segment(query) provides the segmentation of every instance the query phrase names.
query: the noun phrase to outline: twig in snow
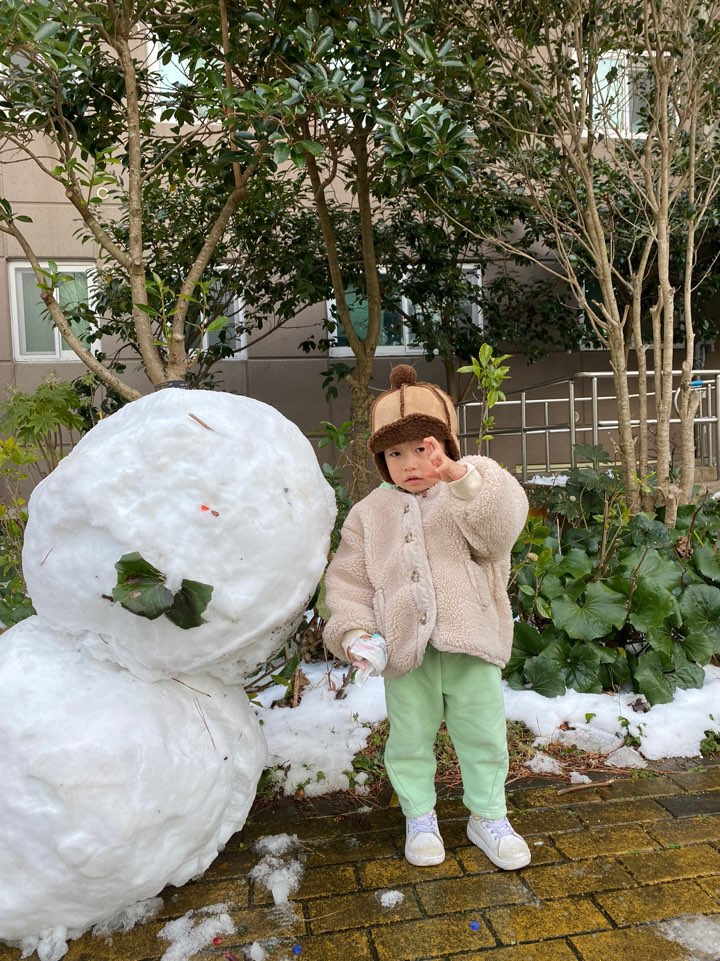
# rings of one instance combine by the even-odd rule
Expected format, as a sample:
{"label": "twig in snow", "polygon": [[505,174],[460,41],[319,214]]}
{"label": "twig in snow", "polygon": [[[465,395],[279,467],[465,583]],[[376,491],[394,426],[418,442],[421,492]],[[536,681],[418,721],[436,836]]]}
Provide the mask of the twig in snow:
{"label": "twig in snow", "polygon": [[201,707],[200,703],[196,697],[193,700],[200,716],[209,735],[214,749],[217,750],[212,734],[208,725],[203,711]]}
{"label": "twig in snow", "polygon": [[209,693],[193,687],[185,682],[175,677],[171,677],[171,681],[172,680],[186,687],[191,690],[195,691],[208,697],[212,697],[213,696]]}
{"label": "twig in snow", "polygon": [[190,417],[206,429],[211,432],[215,432],[213,428],[211,427],[201,419],[194,414],[189,411],[188,416]]}

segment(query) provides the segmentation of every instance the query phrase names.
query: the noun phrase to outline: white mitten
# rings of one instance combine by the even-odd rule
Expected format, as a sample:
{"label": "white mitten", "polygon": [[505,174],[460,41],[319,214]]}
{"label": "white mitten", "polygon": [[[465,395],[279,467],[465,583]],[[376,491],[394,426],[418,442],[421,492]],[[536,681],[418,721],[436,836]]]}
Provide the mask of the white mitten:
{"label": "white mitten", "polygon": [[347,652],[351,659],[363,660],[367,661],[367,666],[356,670],[354,681],[358,686],[362,686],[369,676],[380,676],[387,665],[387,646],[384,637],[376,632],[371,637],[360,637],[353,640]]}

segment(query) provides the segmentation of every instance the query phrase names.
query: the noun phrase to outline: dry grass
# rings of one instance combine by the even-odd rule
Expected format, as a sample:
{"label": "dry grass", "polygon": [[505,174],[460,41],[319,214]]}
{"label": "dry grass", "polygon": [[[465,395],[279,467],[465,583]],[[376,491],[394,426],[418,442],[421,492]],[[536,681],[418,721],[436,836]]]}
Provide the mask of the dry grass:
{"label": "dry grass", "polygon": [[[380,795],[387,792],[388,781],[383,762],[384,749],[389,727],[388,721],[384,720],[372,728],[366,748],[354,759],[354,770],[367,773],[367,779],[358,793],[358,800],[373,807],[380,803]],[[584,751],[565,744],[555,743],[543,747],[542,751],[558,762],[563,772],[552,775],[552,780],[571,783],[571,773],[590,774],[606,773],[616,777],[628,774],[605,764],[605,755]],[[525,765],[539,750],[534,746],[535,734],[520,721],[508,721],[507,728],[510,762],[508,784],[539,776]],[[435,741],[435,752],[437,760],[436,786],[439,798],[457,796],[463,786],[456,754],[444,723]],[[647,776],[643,770],[639,776]]]}

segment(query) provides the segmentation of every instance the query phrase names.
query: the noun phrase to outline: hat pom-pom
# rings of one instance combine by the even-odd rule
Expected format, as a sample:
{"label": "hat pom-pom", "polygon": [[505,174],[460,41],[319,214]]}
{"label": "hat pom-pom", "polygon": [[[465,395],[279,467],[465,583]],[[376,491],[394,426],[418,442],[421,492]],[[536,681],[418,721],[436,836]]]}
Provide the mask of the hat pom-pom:
{"label": "hat pom-pom", "polygon": [[396,389],[405,386],[415,385],[417,380],[417,375],[415,370],[412,366],[405,364],[401,364],[392,368],[390,376],[390,381],[391,387]]}

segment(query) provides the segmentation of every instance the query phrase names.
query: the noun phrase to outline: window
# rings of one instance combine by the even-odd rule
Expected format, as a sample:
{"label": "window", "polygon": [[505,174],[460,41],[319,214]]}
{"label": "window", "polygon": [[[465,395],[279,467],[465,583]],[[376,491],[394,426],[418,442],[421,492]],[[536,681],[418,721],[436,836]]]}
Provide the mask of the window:
{"label": "window", "polygon": [[[234,355],[222,358],[224,360],[247,360],[247,333],[243,330],[244,314],[244,308],[241,299],[234,295],[227,305],[218,305],[217,315],[228,317],[229,321],[224,327],[216,330],[206,329],[203,335],[203,349],[207,350],[223,342],[234,351]],[[212,321],[208,321],[209,325],[212,328]]]}
{"label": "window", "polygon": [[[404,355],[424,352],[423,347],[414,340],[413,332],[404,320],[418,313],[416,306],[407,298],[402,296],[399,311],[384,307],[381,314],[381,327],[377,351],[378,356]],[[353,327],[361,338],[366,337],[368,320],[367,311],[367,302],[360,292],[352,288],[347,288],[346,297]],[[350,356],[352,352],[339,320],[334,337],[335,343],[330,350],[330,356]],[[460,305],[460,309],[473,324],[482,327],[482,319],[478,304],[474,303],[469,299]],[[467,274],[469,282],[480,285],[481,281],[480,270],[474,265],[463,265],[463,272]],[[335,309],[335,300],[327,301],[328,318],[337,321]],[[439,324],[439,311],[432,311],[428,315]]]}
{"label": "window", "polygon": [[[28,262],[16,262],[9,265],[13,346],[14,360],[22,362],[67,361],[78,361],[78,357],[67,344],[53,323],[43,302],[34,272]],[[94,264],[57,264],[58,282],[54,292],[56,299],[65,312],[75,333],[88,344],[91,327],[88,317],[72,316],[79,306],[92,306]],[[48,263],[43,263],[43,268],[48,270]]]}
{"label": "window", "polygon": [[[459,302],[459,313],[464,316],[466,323],[478,327],[482,330],[484,325],[480,304],[474,299],[469,296]],[[482,278],[481,269],[475,264],[463,264],[461,269],[466,283],[479,288],[482,286]],[[426,316],[439,324],[441,319],[439,310],[428,311]],[[413,314],[420,314],[420,310],[412,304],[411,310]]]}
{"label": "window", "polygon": [[174,114],[175,109],[182,104],[182,109],[187,114],[182,121],[190,123],[204,119],[208,113],[207,104],[191,101],[190,95],[195,85],[198,70],[207,72],[207,62],[201,58],[193,62],[174,53],[163,47],[159,41],[150,41],[146,62],[150,74],[151,86],[150,95],[155,105],[154,118],[157,122],[179,119]]}
{"label": "window", "polygon": [[162,54],[158,48],[156,52],[155,68],[158,72],[163,90],[185,86],[190,83],[187,70],[187,65],[177,55],[173,53],[169,55]]}
{"label": "window", "polygon": [[598,60],[592,89],[594,122],[596,127],[608,136],[634,137],[643,136],[648,121],[642,115],[647,112],[652,79],[645,62],[631,62],[627,53],[608,53]]}
{"label": "window", "polygon": [[[380,331],[377,353],[384,355],[399,355],[420,351],[411,345],[412,333],[405,324],[403,314],[384,307],[381,312]],[[361,338],[366,337],[368,321],[367,301],[360,291],[350,287],[346,291],[346,299],[353,327]],[[341,324],[337,318],[335,310],[335,300],[328,301],[328,318],[337,321],[337,326],[334,337],[335,343],[330,350],[330,356],[349,356],[352,352]],[[404,296],[401,300],[401,310],[407,314],[412,314],[412,305]]]}

